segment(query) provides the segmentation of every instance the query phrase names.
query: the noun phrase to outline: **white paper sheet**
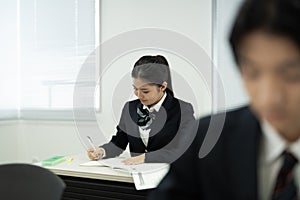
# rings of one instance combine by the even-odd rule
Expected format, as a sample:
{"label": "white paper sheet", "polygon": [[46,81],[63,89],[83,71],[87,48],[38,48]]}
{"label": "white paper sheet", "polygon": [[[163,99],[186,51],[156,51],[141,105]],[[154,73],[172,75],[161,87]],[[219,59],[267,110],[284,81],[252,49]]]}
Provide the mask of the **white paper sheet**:
{"label": "white paper sheet", "polygon": [[122,162],[125,158],[116,157],[116,158],[103,159],[99,161],[90,161],[79,165],[82,166],[92,166],[90,167],[105,166],[110,167],[113,169],[119,170],[123,170],[127,171],[132,174],[132,175],[136,189],[139,190],[146,189],[155,188],[163,178],[165,176],[169,169],[169,165],[165,163],[146,163],[135,165],[126,165]]}
{"label": "white paper sheet", "polygon": [[102,161],[88,161],[90,162],[82,163],[81,162],[80,166],[87,166],[94,167],[105,166],[107,166],[103,164]]}

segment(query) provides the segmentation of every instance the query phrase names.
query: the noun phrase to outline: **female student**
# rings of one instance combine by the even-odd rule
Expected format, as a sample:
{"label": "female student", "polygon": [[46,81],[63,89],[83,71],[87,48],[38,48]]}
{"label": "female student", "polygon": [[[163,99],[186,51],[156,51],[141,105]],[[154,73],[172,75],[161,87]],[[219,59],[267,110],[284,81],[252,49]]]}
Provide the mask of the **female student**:
{"label": "female student", "polygon": [[[146,162],[167,162],[174,161],[171,159],[181,155],[174,155],[179,142],[185,137],[189,137],[189,131],[185,132],[186,127],[192,126],[194,119],[192,105],[174,97],[172,89],[169,65],[165,57],[159,55],[155,56],[142,56],[135,64],[131,74],[133,81],[134,92],[138,99],[126,103],[122,111],[121,118],[118,126],[116,135],[113,136],[110,142],[94,149],[90,147],[88,149],[88,155],[90,159],[95,160],[114,157],[120,155],[126,148],[129,143],[130,152],[132,157],[122,161],[126,164],[138,164]],[[180,140],[178,135],[181,135]]]}

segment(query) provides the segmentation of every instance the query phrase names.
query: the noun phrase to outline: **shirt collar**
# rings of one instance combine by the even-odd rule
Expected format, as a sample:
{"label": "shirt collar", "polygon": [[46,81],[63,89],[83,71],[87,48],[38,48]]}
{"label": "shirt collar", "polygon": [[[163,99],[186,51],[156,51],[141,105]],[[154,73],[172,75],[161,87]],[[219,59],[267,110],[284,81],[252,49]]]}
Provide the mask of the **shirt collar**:
{"label": "shirt collar", "polygon": [[300,139],[292,143],[288,143],[279,133],[279,132],[272,127],[271,124],[264,120],[262,124],[262,129],[263,135],[265,139],[264,141],[265,147],[264,145],[264,150],[266,157],[266,162],[270,163],[274,161],[279,158],[282,152],[287,149],[289,151],[299,160],[300,160]]}
{"label": "shirt collar", "polygon": [[163,96],[159,102],[154,105],[150,108],[146,107],[148,106],[143,105],[143,109],[147,109],[149,112],[153,112],[155,110],[157,112],[159,111],[163,103],[166,98],[167,94],[167,92],[165,92]]}

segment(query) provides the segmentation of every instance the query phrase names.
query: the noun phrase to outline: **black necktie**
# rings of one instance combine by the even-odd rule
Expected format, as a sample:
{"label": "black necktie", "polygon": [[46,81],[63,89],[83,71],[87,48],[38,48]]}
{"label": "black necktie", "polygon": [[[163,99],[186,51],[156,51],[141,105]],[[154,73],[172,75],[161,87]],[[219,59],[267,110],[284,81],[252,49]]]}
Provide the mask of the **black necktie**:
{"label": "black necktie", "polygon": [[296,164],[297,164],[298,160],[290,153],[286,151],[284,151],[282,156],[283,156],[284,161],[282,166],[277,176],[277,178],[274,190],[272,196],[272,200],[297,200],[297,188],[295,183],[295,179],[292,174],[293,169]]}

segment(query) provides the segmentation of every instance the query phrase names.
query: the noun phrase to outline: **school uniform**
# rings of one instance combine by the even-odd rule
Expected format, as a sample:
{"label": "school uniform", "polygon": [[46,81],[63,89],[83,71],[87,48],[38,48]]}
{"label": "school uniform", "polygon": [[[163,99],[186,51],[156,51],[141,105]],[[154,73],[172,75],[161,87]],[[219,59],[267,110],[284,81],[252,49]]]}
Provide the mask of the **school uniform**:
{"label": "school uniform", "polygon": [[[281,138],[279,133],[268,124],[264,122],[260,122],[248,106],[236,110],[227,112],[223,128],[220,136],[214,147],[208,155],[203,158],[199,158],[199,152],[202,145],[212,118],[210,117],[203,118],[199,120],[198,132],[194,141],[190,148],[182,157],[172,164],[169,172],[157,188],[150,194],[148,199],[154,200],[183,199],[220,200],[220,199],[241,200],[257,200],[282,199],[287,200],[300,198],[299,193],[300,168],[299,164],[300,156],[300,139],[290,145]],[[288,173],[284,156],[286,151],[290,152],[294,156],[289,156],[288,161],[294,165]],[[280,172],[283,168],[289,176],[289,178],[280,178]],[[279,180],[290,180],[279,184],[278,191],[276,187]],[[214,123],[223,123],[218,120]]]}
{"label": "school uniform", "polygon": [[109,143],[103,145],[102,147],[105,151],[105,158],[115,157],[121,154],[126,148],[128,144],[131,156],[136,156],[145,153],[145,162],[168,162],[176,150],[180,140],[184,140],[190,137],[190,131],[187,131],[188,127],[192,127],[195,122],[193,109],[191,104],[178,99],[168,92],[166,92],[161,100],[147,111],[151,122],[143,126],[139,124],[141,117],[147,108],[137,99],[126,103],[123,108],[120,121],[117,127],[117,133],[113,136]]}

